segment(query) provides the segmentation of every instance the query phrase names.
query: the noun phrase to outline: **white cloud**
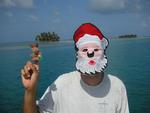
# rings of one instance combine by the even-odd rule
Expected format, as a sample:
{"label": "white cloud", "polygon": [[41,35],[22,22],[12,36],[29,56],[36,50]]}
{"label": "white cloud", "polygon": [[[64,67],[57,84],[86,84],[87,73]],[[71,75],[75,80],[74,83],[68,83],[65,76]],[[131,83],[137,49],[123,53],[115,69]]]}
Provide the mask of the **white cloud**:
{"label": "white cloud", "polygon": [[52,20],[52,22],[57,24],[61,22],[62,21],[58,18],[54,20]]}
{"label": "white cloud", "polygon": [[46,5],[48,2],[48,0],[43,0],[43,1]]}
{"label": "white cloud", "polygon": [[0,6],[7,6],[5,7],[10,6],[15,6],[15,3],[11,0],[0,0]]}
{"label": "white cloud", "polygon": [[34,4],[33,0],[16,0],[18,3],[19,4],[24,7],[29,8],[33,7],[33,2]]}
{"label": "white cloud", "polygon": [[5,16],[9,17],[13,17],[14,16],[12,12],[5,12],[5,14],[4,12]]}
{"label": "white cloud", "polygon": [[60,15],[60,12],[58,10],[54,10],[53,13],[53,15],[58,16]]}
{"label": "white cloud", "polygon": [[150,16],[147,16],[142,20],[141,25],[141,26],[145,28],[149,26],[150,26]]}
{"label": "white cloud", "polygon": [[0,6],[8,7],[12,7],[17,6],[27,8],[32,8],[34,4],[34,0],[0,0]]}
{"label": "white cloud", "polygon": [[145,28],[146,26],[147,28],[147,22],[146,21],[142,21],[141,24],[141,26]]}
{"label": "white cloud", "polygon": [[117,11],[123,10],[126,6],[126,0],[90,0],[90,5],[92,9],[98,11],[102,12]]}
{"label": "white cloud", "polygon": [[90,8],[94,11],[96,11],[102,13],[107,13],[122,12],[132,12],[136,13],[139,12],[143,12],[145,13],[149,11],[150,9],[149,4],[150,6],[150,1],[146,0],[89,0],[90,2]]}
{"label": "white cloud", "polygon": [[33,15],[29,15],[29,17],[32,21],[37,22],[39,22],[39,18],[37,16]]}
{"label": "white cloud", "polygon": [[150,21],[150,16],[147,17],[148,21]]}
{"label": "white cloud", "polygon": [[136,11],[140,11],[142,8],[140,4],[135,4],[135,9]]}

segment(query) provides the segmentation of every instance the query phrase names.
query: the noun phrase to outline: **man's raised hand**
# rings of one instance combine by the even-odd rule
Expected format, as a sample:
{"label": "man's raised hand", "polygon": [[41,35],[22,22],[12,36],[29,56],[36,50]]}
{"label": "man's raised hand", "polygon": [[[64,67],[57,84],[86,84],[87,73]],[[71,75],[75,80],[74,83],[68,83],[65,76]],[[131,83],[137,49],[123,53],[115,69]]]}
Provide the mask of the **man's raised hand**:
{"label": "man's raised hand", "polygon": [[31,91],[36,90],[37,85],[39,77],[39,65],[31,63],[29,60],[25,65],[23,69],[21,71],[22,82],[26,90]]}

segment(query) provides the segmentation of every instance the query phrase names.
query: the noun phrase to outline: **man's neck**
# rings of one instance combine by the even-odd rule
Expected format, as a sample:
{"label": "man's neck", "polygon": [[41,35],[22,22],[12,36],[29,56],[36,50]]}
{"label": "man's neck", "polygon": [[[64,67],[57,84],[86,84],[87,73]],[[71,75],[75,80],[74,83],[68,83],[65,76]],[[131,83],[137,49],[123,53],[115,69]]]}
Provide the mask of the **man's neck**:
{"label": "man's neck", "polygon": [[102,73],[97,73],[93,75],[85,74],[81,73],[81,78],[83,81],[85,83],[90,86],[95,86],[101,83],[104,77],[104,72],[100,72]]}

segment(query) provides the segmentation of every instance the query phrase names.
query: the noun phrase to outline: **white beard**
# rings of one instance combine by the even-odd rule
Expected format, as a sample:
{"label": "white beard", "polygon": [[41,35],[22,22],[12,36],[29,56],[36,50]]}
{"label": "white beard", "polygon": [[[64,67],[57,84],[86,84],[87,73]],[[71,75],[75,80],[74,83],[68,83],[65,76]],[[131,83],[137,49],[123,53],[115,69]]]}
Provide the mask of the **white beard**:
{"label": "white beard", "polygon": [[104,56],[103,58],[97,57],[99,58],[94,58],[93,60],[97,63],[94,65],[90,65],[88,62],[93,59],[87,59],[89,60],[82,58],[78,58],[76,64],[76,66],[77,70],[78,70],[83,73],[91,74],[92,75],[96,73],[97,72],[103,72],[107,65],[107,59],[105,55]]}

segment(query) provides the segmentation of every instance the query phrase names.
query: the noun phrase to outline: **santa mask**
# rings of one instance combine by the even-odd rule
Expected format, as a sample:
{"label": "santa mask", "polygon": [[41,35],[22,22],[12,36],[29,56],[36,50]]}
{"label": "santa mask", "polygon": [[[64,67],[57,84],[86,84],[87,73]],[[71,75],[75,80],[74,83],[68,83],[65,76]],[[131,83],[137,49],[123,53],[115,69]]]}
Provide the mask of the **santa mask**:
{"label": "santa mask", "polygon": [[78,48],[77,55],[77,59],[76,66],[77,70],[78,70],[83,73],[90,74],[88,75],[93,75],[97,72],[103,72],[106,67],[107,63],[107,59],[105,55],[105,50],[108,44],[108,42],[104,37],[98,28],[93,25],[89,23],[88,23],[80,26],[76,31],[74,35],[74,41],[75,39],[77,50]]}

